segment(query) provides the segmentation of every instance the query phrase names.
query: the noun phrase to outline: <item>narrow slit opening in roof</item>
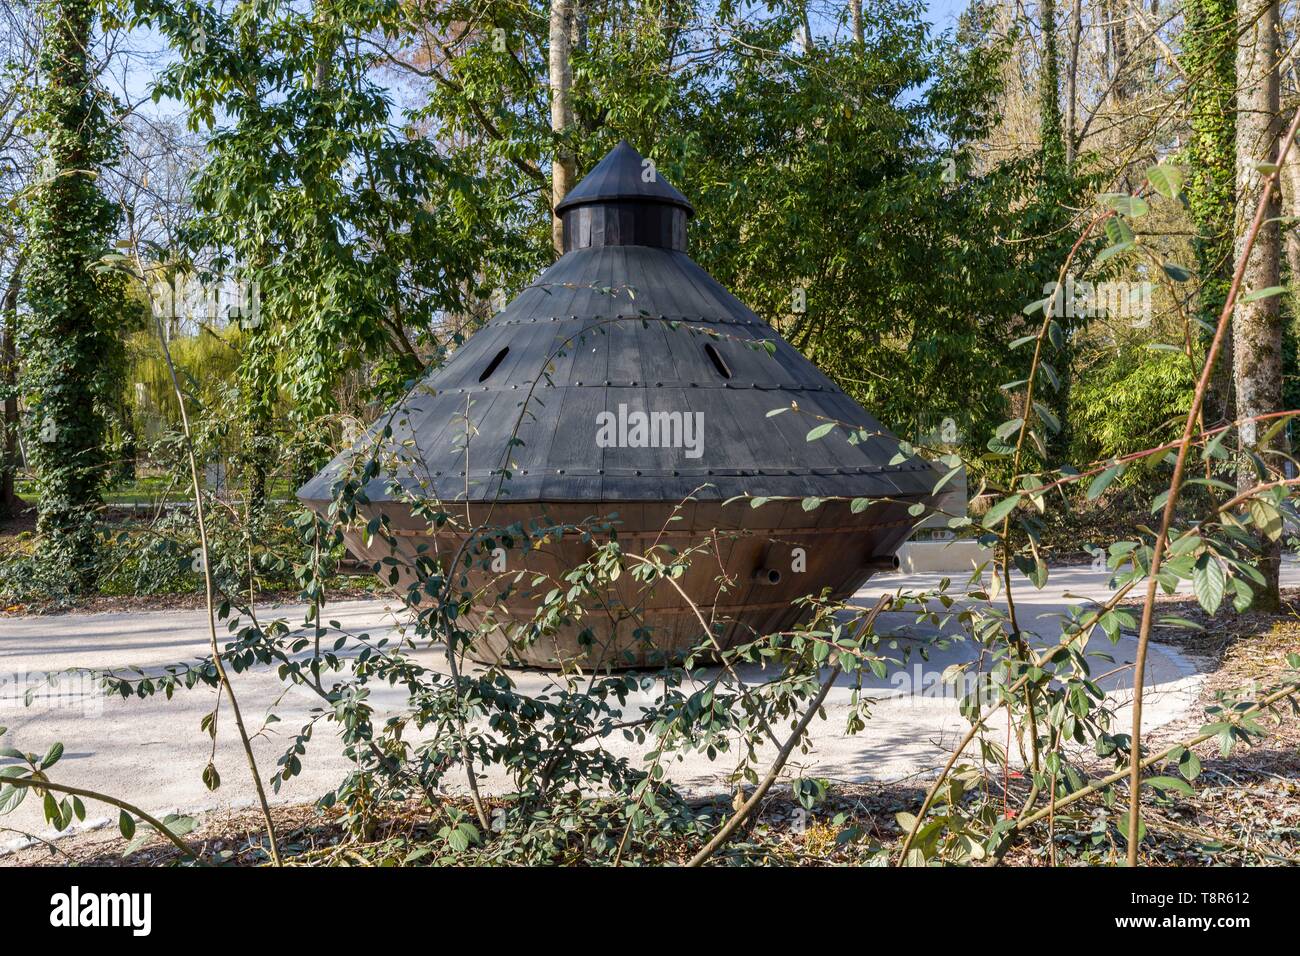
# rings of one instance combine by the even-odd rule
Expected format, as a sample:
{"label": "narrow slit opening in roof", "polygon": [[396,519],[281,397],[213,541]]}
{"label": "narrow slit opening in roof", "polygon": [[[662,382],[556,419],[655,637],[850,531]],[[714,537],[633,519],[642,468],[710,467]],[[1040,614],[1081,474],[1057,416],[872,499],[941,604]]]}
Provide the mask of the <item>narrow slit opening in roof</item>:
{"label": "narrow slit opening in roof", "polygon": [[724,378],[729,379],[733,376],[731,371],[718,351],[712,343],[705,343],[704,348],[706,354],[719,374]]}
{"label": "narrow slit opening in roof", "polygon": [[486,381],[496,370],[505,358],[509,351],[508,346],[501,349],[491,360],[479,377],[478,381],[481,383]]}

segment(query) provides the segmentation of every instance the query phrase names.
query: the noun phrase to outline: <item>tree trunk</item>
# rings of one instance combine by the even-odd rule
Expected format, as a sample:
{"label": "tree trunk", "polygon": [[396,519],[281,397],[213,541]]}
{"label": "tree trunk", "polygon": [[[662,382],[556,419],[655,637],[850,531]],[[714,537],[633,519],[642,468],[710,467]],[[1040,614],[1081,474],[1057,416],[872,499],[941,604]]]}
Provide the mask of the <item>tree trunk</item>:
{"label": "tree trunk", "polygon": [[[1185,191],[1196,232],[1193,244],[1199,282],[1198,309],[1204,346],[1211,335],[1225,304],[1234,266],[1236,127],[1234,108],[1236,43],[1235,36],[1236,0],[1187,0],[1185,11],[1187,26],[1183,34],[1183,60],[1186,71],[1198,80],[1189,85],[1190,121],[1189,168]],[[1203,421],[1210,429],[1234,420],[1232,337],[1230,328],[1204,400]]]}
{"label": "tree trunk", "polygon": [[240,449],[250,513],[254,530],[260,530],[268,513],[268,479],[274,464],[274,357],[259,326],[246,331],[242,344],[242,359],[239,371],[243,426]]}
{"label": "tree trunk", "polygon": [[1071,10],[1069,25],[1069,56],[1067,78],[1066,113],[1064,131],[1065,158],[1067,166],[1073,167],[1078,145],[1076,139],[1077,129],[1078,75],[1082,30],[1082,0],[1073,0]]}
{"label": "tree trunk", "polygon": [[102,99],[94,93],[93,26],[98,6],[96,0],[59,0],[42,5],[45,16],[40,55],[41,87],[33,93],[29,115],[39,134],[42,175],[27,204],[23,301],[27,304],[19,323],[23,391],[31,397],[32,429],[24,448],[36,483],[41,567],[53,587],[81,594],[95,586],[101,549],[96,526],[108,469],[106,450],[107,426],[103,410],[115,400],[116,381],[110,386],[115,351],[121,347],[114,326],[120,319],[121,281],[100,274],[95,268],[118,223],[118,209],[100,193],[93,171],[112,161],[115,152]]}
{"label": "tree trunk", "polygon": [[1300,315],[1300,233],[1295,224],[1300,216],[1300,164],[1291,156],[1282,171],[1283,208],[1287,217],[1293,221],[1286,230],[1284,245],[1293,315]]}
{"label": "tree trunk", "polygon": [[[1238,96],[1236,170],[1237,176],[1236,259],[1240,261],[1249,224],[1259,202],[1266,178],[1253,164],[1275,158],[1280,134],[1278,59],[1278,14],[1275,0],[1240,0],[1238,15],[1246,28],[1238,38],[1236,68]],[[1281,298],[1275,295],[1248,303],[1238,298],[1233,315],[1234,352],[1233,367],[1238,419],[1248,419],[1282,410],[1282,343]],[[1279,285],[1281,249],[1277,190],[1271,189],[1268,196],[1264,222],[1245,266],[1241,295]],[[1279,602],[1278,585],[1280,542],[1265,542],[1259,568],[1268,582],[1256,592],[1256,608],[1276,608]],[[1243,445],[1254,446],[1264,429],[1246,420],[1239,429]],[[1244,490],[1258,481],[1254,468],[1243,467],[1238,474],[1238,488]],[[1285,437],[1280,431],[1271,447],[1285,446]],[[1277,462],[1264,458],[1272,466]]]}
{"label": "tree trunk", "polygon": [[[552,168],[552,209],[559,205],[572,188],[576,178],[576,159],[567,137],[573,124],[573,112],[571,98],[572,75],[571,50],[575,0],[552,0],[550,12],[548,61],[549,73],[551,127],[555,143],[555,150]],[[552,229],[553,246],[557,255],[563,255],[563,226],[558,216],[553,216]]]}
{"label": "tree trunk", "polygon": [[17,306],[21,283],[22,260],[20,255],[9,278],[3,299],[0,303],[0,383],[5,393],[3,404],[3,439],[0,445],[0,517],[13,516],[20,505],[14,488],[18,460],[18,401],[16,390],[18,368],[16,338]]}
{"label": "tree trunk", "polygon": [[1111,0],[1108,11],[1110,20],[1111,42],[1115,78],[1110,88],[1112,106],[1118,108],[1128,101],[1132,96],[1129,56],[1129,47],[1128,24],[1130,15],[1126,8],[1125,0]]}
{"label": "tree trunk", "polygon": [[[1058,210],[1063,187],[1068,179],[1067,148],[1060,103],[1060,83],[1055,0],[1042,0],[1040,7],[1042,35],[1042,49],[1039,81],[1041,161],[1040,184],[1042,200],[1045,207]],[[1060,424],[1057,434],[1045,436],[1049,455],[1062,463],[1068,460],[1070,437],[1069,397],[1072,381],[1072,328],[1066,327],[1063,344],[1050,358],[1058,374],[1058,385],[1046,402],[1053,410]]]}
{"label": "tree trunk", "polygon": [[1042,22],[1043,44],[1039,86],[1040,102],[1040,132],[1045,167],[1054,172],[1059,172],[1065,153],[1060,105],[1060,84],[1056,32],[1056,0],[1042,0],[1040,7]]}
{"label": "tree trunk", "polygon": [[862,11],[862,0],[850,0],[850,7],[852,31],[855,42],[859,45],[863,45],[865,41],[864,26]]}

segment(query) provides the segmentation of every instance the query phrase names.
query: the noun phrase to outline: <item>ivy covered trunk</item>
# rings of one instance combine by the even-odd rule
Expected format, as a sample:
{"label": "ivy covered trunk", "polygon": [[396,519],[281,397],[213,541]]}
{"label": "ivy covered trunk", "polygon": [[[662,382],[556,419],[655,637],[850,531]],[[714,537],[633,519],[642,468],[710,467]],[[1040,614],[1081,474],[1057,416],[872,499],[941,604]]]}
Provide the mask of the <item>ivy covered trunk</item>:
{"label": "ivy covered trunk", "polygon": [[26,449],[35,480],[43,568],[57,586],[77,594],[95,585],[96,519],[108,467],[106,406],[111,397],[116,337],[110,333],[121,283],[96,269],[117,221],[116,209],[98,190],[95,171],[115,152],[116,140],[92,73],[90,48],[95,12],[94,0],[60,0],[44,4],[45,25],[39,60],[40,85],[33,94],[28,120],[40,149],[39,179],[28,206],[23,295],[27,308],[20,321],[21,386],[29,413]]}
{"label": "ivy covered trunk", "polygon": [[[1045,0],[1040,6],[1042,30],[1042,60],[1039,81],[1039,125],[1042,163],[1040,189],[1043,206],[1053,220],[1062,220],[1064,201],[1069,192],[1068,181],[1070,174],[1066,139],[1074,135],[1064,128],[1060,102],[1060,83],[1055,0]],[[1067,460],[1070,442],[1070,400],[1073,340],[1080,323],[1070,320],[1051,357],[1058,372],[1057,386],[1047,401],[1059,426],[1047,442],[1048,458],[1060,461]],[[1065,222],[1060,221],[1050,229],[1055,233]]]}
{"label": "ivy covered trunk", "polygon": [[[1198,313],[1202,323],[1202,337],[1207,343],[1222,311],[1231,281],[1235,258],[1233,254],[1235,177],[1235,34],[1236,0],[1188,0],[1186,8],[1187,28],[1182,34],[1186,69],[1195,80],[1189,85],[1190,118],[1189,169],[1185,191],[1196,234],[1193,242],[1200,284]],[[1206,394],[1203,416],[1207,428],[1232,420],[1232,339],[1229,333]]]}
{"label": "ivy covered trunk", "polygon": [[14,487],[18,463],[17,429],[18,425],[16,330],[18,296],[21,286],[21,256],[9,277],[0,307],[0,395],[2,399],[2,419],[0,439],[0,518],[11,516],[19,510],[19,501]]}
{"label": "ivy covered trunk", "polygon": [[243,405],[244,431],[241,450],[250,511],[255,527],[260,528],[267,515],[268,493],[268,476],[274,465],[275,368],[272,347],[260,324],[245,332],[243,356],[239,371],[240,381],[239,394]]}
{"label": "ivy covered trunk", "polygon": [[[1251,293],[1276,289],[1280,280],[1280,206],[1277,189],[1270,189],[1265,217],[1247,262],[1233,316],[1233,371],[1242,444],[1257,449],[1256,467],[1242,466],[1238,476],[1238,486],[1243,491],[1266,479],[1258,472],[1268,465],[1277,466],[1276,456],[1267,455],[1267,449],[1285,445],[1284,433],[1254,419],[1282,410],[1282,335],[1281,298],[1272,292],[1252,300]],[[1237,53],[1237,256],[1242,256],[1249,228],[1267,178],[1258,165],[1275,159],[1280,135],[1278,60],[1278,8],[1272,0],[1242,0],[1238,14],[1247,28],[1239,35]],[[1256,608],[1274,609],[1279,603],[1280,540],[1266,541],[1259,565],[1266,582],[1256,594]]]}

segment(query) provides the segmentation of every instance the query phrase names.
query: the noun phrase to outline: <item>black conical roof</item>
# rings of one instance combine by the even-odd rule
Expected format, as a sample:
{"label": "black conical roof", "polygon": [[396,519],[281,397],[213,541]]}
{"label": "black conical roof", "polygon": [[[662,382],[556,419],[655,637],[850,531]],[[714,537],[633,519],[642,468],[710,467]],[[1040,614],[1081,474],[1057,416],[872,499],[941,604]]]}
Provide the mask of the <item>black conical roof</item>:
{"label": "black conical roof", "polygon": [[[502,490],[510,501],[678,501],[690,494],[712,500],[743,496],[929,498],[937,477],[930,464],[914,456],[897,462],[899,442],[816,367],[678,249],[632,244],[600,244],[568,251],[375,426],[392,425],[389,452],[405,463],[395,477],[422,496],[442,500],[491,500]],[[628,447],[623,441],[604,447],[598,422],[633,412],[704,416],[700,447]],[[300,498],[328,501],[333,481],[355,456],[348,450],[299,491]],[[591,174],[606,168],[599,194],[616,188],[616,171],[640,157],[622,143]],[[843,432],[808,442],[808,430],[830,419],[870,432],[870,438],[851,444]],[[366,489],[373,501],[386,500],[385,479],[377,479]],[[589,176],[569,197],[597,194]],[[679,195],[660,179],[654,195]],[[799,409],[769,417],[769,412],[795,403]]]}
{"label": "black conical roof", "polygon": [[678,206],[693,214],[693,208],[687,199],[661,176],[626,140],[621,140],[582,180],[556,208],[557,214],[583,204],[623,201],[642,201],[664,203]]}

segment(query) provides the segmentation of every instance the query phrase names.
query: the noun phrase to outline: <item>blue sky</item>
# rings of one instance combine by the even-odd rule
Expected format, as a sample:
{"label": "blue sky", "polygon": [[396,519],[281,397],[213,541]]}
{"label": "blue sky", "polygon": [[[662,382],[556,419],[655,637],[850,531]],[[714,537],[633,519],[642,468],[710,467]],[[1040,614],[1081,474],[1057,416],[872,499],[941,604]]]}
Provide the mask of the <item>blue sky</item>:
{"label": "blue sky", "polygon": [[936,28],[941,30],[954,26],[957,18],[968,4],[968,0],[928,0],[927,5],[929,13],[929,18]]}

